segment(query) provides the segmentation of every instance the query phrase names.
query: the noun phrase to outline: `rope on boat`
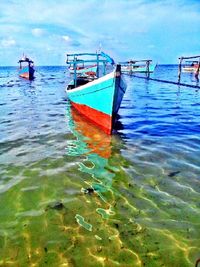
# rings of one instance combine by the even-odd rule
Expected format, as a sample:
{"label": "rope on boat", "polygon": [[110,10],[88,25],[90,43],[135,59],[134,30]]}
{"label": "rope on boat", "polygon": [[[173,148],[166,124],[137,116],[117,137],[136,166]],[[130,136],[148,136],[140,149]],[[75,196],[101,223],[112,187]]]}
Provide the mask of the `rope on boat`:
{"label": "rope on boat", "polygon": [[133,75],[134,77],[144,79],[155,81],[160,82],[171,84],[174,84],[179,86],[190,87],[198,89],[200,89],[200,86],[199,85],[195,85],[183,83],[177,82],[166,80],[159,79],[147,77],[137,76],[138,75]]}

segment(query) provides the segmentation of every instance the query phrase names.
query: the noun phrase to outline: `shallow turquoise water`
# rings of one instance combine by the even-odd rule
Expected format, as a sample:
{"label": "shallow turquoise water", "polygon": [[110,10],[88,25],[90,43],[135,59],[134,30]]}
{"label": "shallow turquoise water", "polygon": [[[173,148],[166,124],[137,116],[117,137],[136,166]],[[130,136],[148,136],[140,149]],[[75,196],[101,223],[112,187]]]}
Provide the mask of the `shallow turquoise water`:
{"label": "shallow turquoise water", "polygon": [[[16,68],[0,68],[0,240],[0,266],[137,266],[193,266],[200,255],[200,143],[200,93],[198,89],[182,87],[126,76],[128,87],[119,114],[119,120],[116,126],[116,133],[112,136],[108,136],[86,121],[75,111],[70,108],[65,91],[66,84],[70,79],[65,67],[39,67],[34,82],[30,82],[17,78]],[[177,70],[175,66],[158,66],[152,77],[172,80],[176,80]],[[197,82],[192,75],[184,74],[183,81],[193,84]]]}

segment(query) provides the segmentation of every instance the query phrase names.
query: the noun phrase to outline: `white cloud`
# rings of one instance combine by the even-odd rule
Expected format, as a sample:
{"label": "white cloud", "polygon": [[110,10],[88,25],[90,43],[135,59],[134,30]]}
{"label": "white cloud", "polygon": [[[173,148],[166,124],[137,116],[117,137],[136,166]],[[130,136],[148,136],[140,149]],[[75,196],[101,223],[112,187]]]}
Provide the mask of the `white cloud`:
{"label": "white cloud", "polygon": [[40,36],[44,35],[44,30],[40,28],[35,28],[33,29],[32,30],[32,34],[36,37],[42,37]]}
{"label": "white cloud", "polygon": [[65,35],[66,36],[61,36],[63,37],[61,38],[67,42],[71,42],[71,38],[69,36]]}
{"label": "white cloud", "polygon": [[[55,0],[47,0],[39,1],[31,0],[23,2],[23,16],[21,16],[21,0],[13,1],[0,1],[0,45],[3,52],[5,52],[3,48],[9,46],[13,53],[13,46],[17,41],[16,53],[18,53],[18,49],[27,50],[38,51],[43,54],[47,46],[54,51],[65,54],[66,50],[77,51],[95,51],[99,48],[99,43],[102,43],[102,49],[109,53],[116,55],[122,61],[127,58],[134,56],[143,58],[148,51],[149,57],[161,56],[165,55],[165,59],[169,62],[176,61],[177,56],[180,52],[185,54],[199,51],[198,37],[200,33],[200,27],[196,26],[200,24],[200,19],[199,0],[179,0],[175,1],[171,0],[140,0],[128,1],[104,0],[100,1],[96,0],[59,0],[59,6]],[[45,60],[49,61],[51,59],[48,55]],[[13,33],[10,39],[8,33]],[[36,38],[40,39],[39,43]]]}
{"label": "white cloud", "polygon": [[11,47],[16,45],[16,41],[12,38],[7,38],[9,39],[3,39],[1,42],[1,46],[4,47]]}

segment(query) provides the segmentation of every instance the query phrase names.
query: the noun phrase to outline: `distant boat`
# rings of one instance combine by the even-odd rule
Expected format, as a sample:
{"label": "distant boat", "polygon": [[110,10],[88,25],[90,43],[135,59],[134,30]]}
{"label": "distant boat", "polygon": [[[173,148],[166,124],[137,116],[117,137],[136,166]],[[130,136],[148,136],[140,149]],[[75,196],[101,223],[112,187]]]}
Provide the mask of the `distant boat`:
{"label": "distant boat", "polygon": [[[97,71],[97,65],[93,65],[91,66],[77,66],[76,69],[76,73],[80,75],[84,75],[95,76]],[[74,74],[74,69],[73,67],[69,67],[69,70],[70,74]]]}
{"label": "distant boat", "polygon": [[131,61],[123,62],[121,63],[122,67],[121,68],[122,73],[133,73],[137,72],[144,73],[150,73],[154,72],[155,68],[156,68],[156,64],[154,64],[153,65],[152,60],[139,60],[135,61],[133,60],[129,60]]}
{"label": "distant boat", "polygon": [[[77,76],[76,70],[74,74],[74,78],[68,85],[66,91],[69,99],[71,103],[79,112],[85,116],[90,120],[101,128],[106,134],[111,134],[114,126],[117,113],[120,107],[121,102],[124,94],[126,90],[126,84],[123,79],[121,72],[121,65],[117,65],[113,71],[109,74],[105,74],[105,66],[107,62],[114,63],[113,59],[112,59],[107,55],[102,52],[98,54],[95,53],[91,54],[87,53],[77,54],[71,54],[67,55],[68,57],[72,56],[72,59],[67,59],[67,64],[73,64],[75,70],[78,63],[82,63],[82,59],[77,59],[77,56],[84,56],[86,55],[95,57],[95,59],[84,60],[86,63],[95,61],[97,64],[97,78]],[[103,76],[99,78],[99,63],[103,63],[104,68],[103,71]]]}
{"label": "distant boat", "polygon": [[35,79],[34,78],[34,71],[35,73],[34,66],[34,62],[32,60],[25,56],[23,56],[22,59],[20,59],[18,63],[20,64],[19,69],[19,76],[26,79],[31,80]]}
{"label": "distant boat", "polygon": [[196,72],[198,68],[199,64],[199,62],[197,61],[186,61],[184,66],[182,68],[183,72]]}
{"label": "distant boat", "polygon": [[195,78],[199,81],[199,78],[198,78],[200,70],[200,55],[196,56],[189,56],[187,57],[183,56],[179,57],[178,74],[178,81],[180,84],[181,76],[181,72],[187,72],[194,73]]}

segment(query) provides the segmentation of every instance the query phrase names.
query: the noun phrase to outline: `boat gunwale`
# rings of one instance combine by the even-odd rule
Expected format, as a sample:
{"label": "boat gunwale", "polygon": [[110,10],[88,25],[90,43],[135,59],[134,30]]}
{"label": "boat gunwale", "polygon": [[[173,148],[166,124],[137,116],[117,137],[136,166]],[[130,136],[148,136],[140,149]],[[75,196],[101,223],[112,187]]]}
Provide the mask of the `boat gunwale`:
{"label": "boat gunwale", "polygon": [[92,85],[96,85],[104,81],[115,78],[115,70],[113,71],[112,72],[105,75],[101,77],[88,82],[88,83],[85,84],[74,88],[72,89],[66,89],[67,94],[69,92],[76,92],[81,91],[91,86]]}

